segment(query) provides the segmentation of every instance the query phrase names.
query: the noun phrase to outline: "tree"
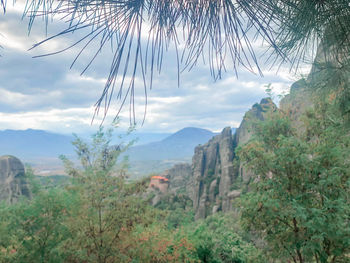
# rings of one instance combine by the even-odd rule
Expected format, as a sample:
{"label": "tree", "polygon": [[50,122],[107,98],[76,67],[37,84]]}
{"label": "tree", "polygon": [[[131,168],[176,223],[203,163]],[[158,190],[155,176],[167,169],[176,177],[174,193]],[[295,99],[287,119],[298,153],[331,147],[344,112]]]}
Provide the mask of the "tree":
{"label": "tree", "polygon": [[195,223],[189,226],[187,230],[186,230],[190,240],[196,249],[196,252],[201,262],[234,263],[250,263],[248,262],[260,263],[267,262],[263,255],[261,250],[257,249],[253,244],[245,240],[237,233],[237,229],[235,227],[236,219],[230,214],[215,214],[203,220]]}
{"label": "tree", "polygon": [[77,169],[73,167],[73,163],[64,157],[61,157],[65,164],[68,174],[73,177],[73,184],[70,191],[78,192],[78,206],[66,223],[72,234],[70,239],[65,242],[64,248],[67,252],[69,262],[110,262],[123,261],[123,256],[120,251],[122,237],[132,232],[135,225],[142,224],[147,224],[152,222],[147,205],[136,194],[141,192],[143,187],[141,184],[125,183],[126,174],[125,169],[120,164],[118,170],[117,163],[118,156],[128,147],[120,145],[116,147],[110,145],[112,136],[112,129],[105,132],[101,127],[98,132],[93,136],[91,145],[82,141],[78,136],[73,143],[76,148],[77,155],[81,163],[82,169]]}
{"label": "tree", "polygon": [[14,205],[1,207],[0,228],[1,234],[0,247],[3,251],[0,254],[0,262],[64,262],[65,256],[64,251],[60,250],[60,247],[70,235],[69,230],[65,224],[66,219],[74,208],[75,201],[74,197],[64,190],[54,188],[47,190],[40,190],[32,200],[24,200]]}
{"label": "tree", "polygon": [[146,200],[141,199],[143,191],[147,186],[149,181],[145,180],[134,182],[126,182],[126,176],[125,167],[117,161],[120,154],[128,145],[111,146],[112,130],[105,131],[102,127],[93,137],[91,143],[87,143],[76,136],[74,143],[80,162],[80,168],[75,168],[73,162],[62,156],[71,180],[65,187],[61,185],[55,187],[34,185],[33,200],[24,200],[14,205],[0,204],[0,263],[17,262],[128,262],[198,262],[194,248],[187,237],[167,228],[165,215],[148,205]]}
{"label": "tree", "polygon": [[257,127],[256,138],[238,150],[239,157],[253,172],[259,176],[252,188],[252,191],[245,196],[242,208],[242,216],[247,230],[257,231],[266,240],[268,249],[272,256],[281,260],[289,258],[293,262],[346,262],[348,258],[350,239],[349,221],[350,205],[349,194],[350,170],[349,155],[350,137],[342,115],[337,109],[337,105],[328,100],[318,101],[319,106],[305,114],[305,131],[297,130],[293,128],[289,119],[283,113],[277,114],[268,121],[261,124]]}
{"label": "tree", "polygon": [[129,235],[124,239],[123,246],[123,250],[124,254],[129,256],[123,261],[128,262],[141,262],[150,263],[157,262],[161,263],[174,262],[172,263],[181,262],[189,263],[200,262],[197,256],[197,251],[186,233],[182,231],[174,231],[167,229],[163,221],[158,221],[147,227],[139,226]]}
{"label": "tree", "polygon": [[[140,75],[144,85],[144,90],[147,106],[147,86],[152,87],[153,71],[161,71],[162,63],[166,51],[173,45],[177,56],[178,76],[182,70],[189,70],[197,64],[202,57],[207,58],[212,76],[216,79],[221,77],[223,71],[226,71],[227,57],[231,58],[233,69],[236,73],[239,66],[246,67],[249,71],[261,73],[257,56],[252,44],[257,37],[267,42],[275,55],[272,60],[292,62],[297,68],[300,62],[321,43],[324,48],[339,48],[345,55],[349,53],[350,8],[347,0],[313,0],[309,1],[291,0],[260,0],[256,1],[246,0],[195,1],[185,0],[98,0],[94,1],[78,0],[28,0],[23,14],[29,16],[29,31],[37,17],[44,17],[48,23],[50,17],[63,16],[67,23],[67,28],[58,34],[38,43],[34,47],[58,36],[89,28],[90,32],[71,46],[84,43],[73,64],[90,44],[97,41],[99,45],[95,54],[82,73],[88,68],[104,46],[111,43],[114,50],[110,73],[101,96],[96,103],[95,115],[99,113],[100,106],[104,106],[104,115],[106,115],[114,93],[115,86],[119,85],[117,96],[122,108],[129,97],[132,113],[131,118],[135,123],[134,101],[135,91],[135,77]],[[1,0],[4,11],[6,1]],[[127,76],[132,76],[127,84]],[[116,78],[120,75],[122,77],[120,81]],[[142,40],[143,35],[148,41]],[[52,54],[63,52],[65,49]]]}

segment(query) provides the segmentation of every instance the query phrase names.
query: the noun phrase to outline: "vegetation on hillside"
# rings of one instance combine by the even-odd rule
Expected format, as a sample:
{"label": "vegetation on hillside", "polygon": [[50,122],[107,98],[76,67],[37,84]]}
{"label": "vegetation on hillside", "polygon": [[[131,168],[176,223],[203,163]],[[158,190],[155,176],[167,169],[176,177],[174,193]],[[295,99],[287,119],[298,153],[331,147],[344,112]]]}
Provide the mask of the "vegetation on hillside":
{"label": "vegetation on hillside", "polygon": [[[0,262],[187,262],[243,262],[346,263],[350,261],[350,94],[349,47],[350,9],[348,0],[341,0],[197,1],[45,1],[29,0],[25,12],[30,15],[30,26],[38,15],[62,14],[69,19],[68,28],[58,35],[66,34],[88,26],[93,30],[83,38],[87,43],[83,50],[95,39],[99,39],[101,47],[114,38],[117,42],[110,74],[96,110],[103,104],[108,109],[118,74],[122,70],[124,78],[132,73],[125,97],[119,96],[123,104],[129,95],[132,107],[134,100],[134,79],[140,71],[144,81],[146,68],[151,67],[150,85],[154,68],[160,71],[165,48],[171,43],[178,47],[177,31],[182,29],[188,53],[183,54],[185,68],[191,68],[208,49],[211,72],[216,79],[225,68],[225,54],[232,55],[234,69],[241,64],[252,70],[259,66],[248,37],[252,28],[265,39],[283,60],[288,60],[297,66],[309,49],[314,52],[317,44],[330,59],[315,62],[313,74],[303,82],[312,99],[312,107],[301,114],[302,125],[297,126],[289,112],[277,111],[264,121],[254,126],[254,138],[237,150],[238,157],[255,175],[238,201],[233,214],[217,214],[200,221],[193,222],[193,212],[188,208],[186,196],[165,199],[156,207],[151,207],[142,196],[147,184],[146,180],[133,182],[127,181],[127,165],[117,160],[127,146],[111,147],[112,132],[101,129],[93,136],[91,146],[77,137],[73,144],[82,165],[77,169],[67,158],[61,157],[71,178],[68,183],[61,186],[32,184],[33,198],[29,200],[23,199],[15,205],[0,204]],[[141,30],[146,15],[151,25],[148,52],[141,53]],[[130,57],[134,59],[134,63],[129,64]],[[120,95],[124,84],[123,79],[120,89]],[[6,1],[0,1],[4,9]]]}
{"label": "vegetation on hillside", "polygon": [[[276,111],[265,121],[255,125],[255,134],[252,140],[238,149],[237,153],[241,161],[258,176],[249,186],[249,191],[242,196],[236,204],[234,212],[226,214],[216,214],[203,220],[195,221],[188,197],[183,194],[174,196],[166,195],[156,207],[150,207],[143,194],[148,184],[147,180],[132,182],[127,180],[127,166],[125,161],[118,162],[118,157],[129,145],[111,146],[112,130],[105,131],[102,127],[94,136],[90,145],[77,137],[73,143],[81,163],[80,168],[75,168],[72,162],[62,156],[69,177],[65,184],[44,184],[40,181],[34,182],[31,175],[33,200],[22,200],[15,205],[0,204],[0,262],[293,262],[315,262],[325,263],[349,261],[350,235],[349,219],[350,211],[350,163],[348,159],[350,152],[349,117],[343,97],[348,84],[346,74],[342,78],[338,76],[336,85],[329,89],[322,84],[330,72],[326,70],[311,82],[302,82],[313,96],[313,106],[302,115],[303,123],[301,127],[292,122],[290,112]],[[324,92],[312,93],[319,88]],[[327,78],[328,84],[335,79]]]}
{"label": "vegetation on hillside", "polygon": [[228,232],[222,243],[225,247],[216,244],[229,225],[224,216],[217,216],[198,225],[193,220],[193,213],[181,204],[187,200],[178,199],[178,206],[173,202],[163,203],[161,209],[151,207],[141,196],[148,184],[147,180],[128,182],[125,163],[117,162],[119,154],[125,150],[125,146],[112,147],[110,143],[112,136],[112,130],[105,131],[101,128],[93,137],[90,145],[77,137],[73,143],[81,163],[80,168],[75,168],[67,158],[62,157],[70,178],[68,183],[55,185],[42,184],[31,176],[33,196],[32,200],[23,199],[15,205],[0,204],[0,262],[100,262],[248,262],[254,262],[256,248],[248,241],[243,241],[239,234]]}
{"label": "vegetation on hillside", "polygon": [[258,233],[267,243],[269,255],[273,258],[285,259],[294,262],[349,262],[350,244],[350,164],[349,160],[350,150],[349,115],[348,106],[349,102],[347,94],[349,89],[349,72],[344,66],[343,69],[326,67],[312,77],[312,82],[307,83],[305,88],[312,94],[314,107],[306,111],[302,117],[303,122],[302,126],[293,125],[290,114],[282,111],[271,116],[269,120],[257,125],[254,139],[239,149],[238,154],[240,158],[258,177],[252,186],[252,190],[244,196],[242,204],[242,216],[243,224],[246,230]]}
{"label": "vegetation on hillside", "polygon": [[[165,195],[156,207],[151,207],[143,194],[148,185],[148,180],[134,181],[127,180],[128,175],[125,161],[118,162],[118,157],[129,145],[111,146],[112,130],[105,131],[102,127],[94,136],[90,145],[77,137],[73,143],[82,165],[77,169],[67,158],[62,157],[69,177],[64,184],[50,184],[32,181],[33,199],[29,200],[24,199],[14,205],[0,204],[0,262],[279,262],[342,263],[349,262],[350,234],[349,220],[350,210],[350,163],[348,157],[350,153],[349,113],[345,97],[348,89],[349,79],[343,66],[341,73],[335,68],[317,73],[312,81],[304,81],[303,85],[312,95],[312,106],[301,115],[302,125],[292,121],[291,112],[275,111],[265,121],[253,125],[255,132],[251,140],[237,150],[239,160],[257,175],[237,202],[232,213],[214,215],[202,220],[194,221],[191,201],[186,194]],[[333,78],[324,76],[338,76]]]}

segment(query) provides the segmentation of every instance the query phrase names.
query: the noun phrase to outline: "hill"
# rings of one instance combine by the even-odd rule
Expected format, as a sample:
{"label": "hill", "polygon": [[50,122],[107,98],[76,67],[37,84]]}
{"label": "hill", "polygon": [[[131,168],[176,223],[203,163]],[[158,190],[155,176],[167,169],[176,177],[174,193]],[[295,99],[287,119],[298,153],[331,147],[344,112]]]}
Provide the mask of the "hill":
{"label": "hill", "polygon": [[131,162],[140,161],[146,161],[165,160],[178,159],[182,160],[190,158],[193,155],[194,149],[197,145],[202,144],[206,142],[216,134],[208,130],[204,129],[191,127],[187,127],[182,129],[160,141],[132,147],[125,153],[128,155]]}
{"label": "hill", "polygon": [[13,155],[25,160],[28,160],[40,157],[56,157],[61,154],[71,155],[75,153],[74,152],[71,142],[73,140],[73,136],[70,136],[53,133],[41,130],[26,129],[28,130],[8,130],[0,131],[0,155]]}
{"label": "hill", "polygon": [[[168,133],[148,133],[136,132],[131,134],[127,140],[138,139],[135,146],[130,149],[124,156],[129,155],[130,163],[131,173],[136,175],[144,175],[149,173],[162,171],[170,167],[177,162],[189,162],[196,146],[206,142],[216,134],[204,129],[190,127],[180,130],[174,134]],[[58,158],[62,153],[71,159],[75,159],[75,154],[74,149],[71,143],[75,137],[41,130],[28,129],[26,130],[6,130],[0,131],[0,155],[12,155],[16,156],[25,162],[31,164],[38,174],[49,175],[63,174],[64,170],[61,162]],[[85,139],[89,137],[86,133],[83,137]]]}

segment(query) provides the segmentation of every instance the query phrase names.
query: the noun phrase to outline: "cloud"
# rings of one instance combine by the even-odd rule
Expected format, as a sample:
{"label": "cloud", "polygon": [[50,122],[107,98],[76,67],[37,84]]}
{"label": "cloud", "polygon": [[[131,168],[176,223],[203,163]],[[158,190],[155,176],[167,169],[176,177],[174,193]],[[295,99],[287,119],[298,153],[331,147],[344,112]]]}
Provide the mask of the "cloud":
{"label": "cloud", "polygon": [[[0,60],[0,129],[10,128],[15,129],[37,128],[67,133],[84,131],[94,129],[100,124],[103,117],[103,108],[94,124],[90,125],[94,111],[93,106],[102,93],[108,75],[113,54],[109,48],[103,49],[89,69],[81,76],[80,74],[94,54],[94,45],[83,54],[70,71],[69,67],[79,52],[81,46],[76,46],[66,52],[51,56],[33,59],[32,56],[60,50],[72,44],[87,32],[66,35],[48,42],[32,51],[27,51],[33,44],[45,38],[43,23],[39,20],[28,38],[27,33],[27,21],[21,21],[18,10],[13,11],[9,10],[0,23],[0,31],[4,36],[0,41],[5,43]],[[238,126],[244,114],[255,102],[259,102],[266,95],[264,91],[267,84],[271,83],[278,93],[286,91],[294,80],[287,67],[282,67],[278,73],[274,71],[263,68],[264,78],[253,74],[243,69],[238,70],[238,80],[233,71],[226,72],[219,81],[214,81],[209,72],[208,65],[200,64],[189,72],[185,70],[181,75],[180,86],[178,86],[175,50],[170,49],[166,54],[161,74],[155,73],[152,90],[147,90],[148,96],[146,122],[141,126],[145,109],[145,101],[143,81],[140,75],[135,80],[135,109],[139,131],[145,131],[173,132],[184,127],[193,126],[219,131],[226,126]],[[105,124],[110,123],[119,109],[121,101],[116,99],[117,89],[111,104]],[[122,119],[122,125],[125,129],[129,124],[129,98],[120,115]],[[63,22],[49,24],[49,33],[59,32],[64,26]],[[131,79],[128,74],[126,84]],[[122,95],[127,94],[124,88]],[[151,75],[147,75],[148,81]],[[119,84],[122,78],[118,78]]]}
{"label": "cloud", "polygon": [[79,129],[83,127],[89,126],[91,119],[91,108],[71,108],[69,109],[61,110],[55,109],[47,111],[31,111],[11,113],[0,113],[0,129],[25,129],[30,128],[37,129],[41,129],[59,132],[65,132],[65,127],[73,127],[72,132],[79,132]]}

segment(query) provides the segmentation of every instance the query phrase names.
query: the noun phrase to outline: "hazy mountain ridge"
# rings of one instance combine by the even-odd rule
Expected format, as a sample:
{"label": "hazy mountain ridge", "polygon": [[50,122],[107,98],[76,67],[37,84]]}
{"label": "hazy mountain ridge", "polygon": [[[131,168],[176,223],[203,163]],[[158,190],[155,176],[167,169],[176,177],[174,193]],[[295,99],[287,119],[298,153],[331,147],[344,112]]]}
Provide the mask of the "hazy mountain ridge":
{"label": "hazy mountain ridge", "polygon": [[0,155],[8,155],[6,154],[14,155],[25,160],[40,157],[56,157],[61,154],[69,155],[74,154],[74,150],[71,143],[74,139],[73,136],[69,136],[50,132],[42,130],[26,129],[28,130],[8,130],[0,131]]}
{"label": "hazy mountain ridge", "polygon": [[197,145],[205,143],[216,134],[208,130],[199,128],[189,127],[188,128],[184,128],[173,134],[158,142],[153,142],[148,144],[135,146],[130,148],[125,154],[128,155],[131,162],[136,161],[166,160],[169,159],[184,159],[189,158],[193,155],[194,149]]}
{"label": "hazy mountain ridge", "polygon": [[[142,175],[146,175],[153,172],[159,172],[164,170],[179,162],[189,162],[196,146],[206,142],[216,134],[204,129],[189,127],[180,130],[174,134],[162,133],[145,133],[135,132],[126,138],[126,141],[139,138],[136,145],[130,148],[124,156],[129,155],[130,163],[130,172],[137,176]],[[39,174],[64,174],[62,162],[58,159],[59,155],[63,154],[70,158],[75,158],[74,148],[71,143],[75,137],[42,130],[28,129],[26,130],[6,130],[0,131],[0,155],[12,155],[16,156],[26,163],[30,163],[36,170]],[[139,145],[137,143],[145,143]]]}

